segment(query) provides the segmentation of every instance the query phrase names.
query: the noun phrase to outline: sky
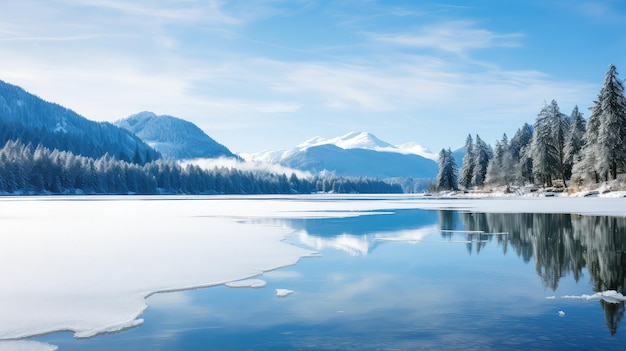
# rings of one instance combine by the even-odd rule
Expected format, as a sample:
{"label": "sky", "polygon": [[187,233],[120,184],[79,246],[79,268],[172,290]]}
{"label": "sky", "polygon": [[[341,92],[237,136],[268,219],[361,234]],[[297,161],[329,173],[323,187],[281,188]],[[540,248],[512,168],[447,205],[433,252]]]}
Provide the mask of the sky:
{"label": "sky", "polygon": [[492,145],[506,133],[510,137],[526,122],[532,124],[543,105],[555,98],[563,113],[570,114],[576,104],[587,118],[610,63],[626,78],[626,2],[619,0],[477,0],[473,1],[309,0],[3,0],[0,13],[0,80],[16,85],[46,100],[63,105],[94,121],[114,121],[145,110],[190,120],[233,152],[244,153],[287,149],[318,135],[329,139],[353,131],[367,131],[394,145],[414,141],[436,152],[442,148],[461,148],[468,134],[477,135]]}

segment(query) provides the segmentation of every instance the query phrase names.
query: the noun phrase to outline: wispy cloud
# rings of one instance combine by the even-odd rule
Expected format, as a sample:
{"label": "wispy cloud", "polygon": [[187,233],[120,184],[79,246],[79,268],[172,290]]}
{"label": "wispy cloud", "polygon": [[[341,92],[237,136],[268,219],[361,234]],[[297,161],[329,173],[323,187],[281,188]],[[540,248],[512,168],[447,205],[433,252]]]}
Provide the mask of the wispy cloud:
{"label": "wispy cloud", "polygon": [[57,36],[31,36],[9,35],[2,35],[0,32],[0,41],[8,42],[12,41],[15,42],[56,42],[79,41],[83,41],[92,40],[104,37],[104,35],[79,35]]}
{"label": "wispy cloud", "polygon": [[225,24],[232,25],[241,23],[238,19],[227,14],[222,10],[222,1],[217,1],[209,0],[201,2],[189,1],[150,1],[142,0],[133,2],[114,0],[56,0],[62,3],[74,7],[93,8],[103,11],[107,10],[116,12],[120,14],[138,19],[142,17],[167,22],[191,22],[208,21],[214,24]]}
{"label": "wispy cloud", "polygon": [[461,54],[472,50],[496,47],[512,47],[520,45],[518,41],[523,35],[520,33],[515,33],[501,34],[477,27],[475,22],[469,21],[452,21],[450,22],[436,23],[423,26],[411,32],[406,32],[394,34],[368,34],[373,39],[379,41],[402,46],[427,49],[433,49]]}
{"label": "wispy cloud", "polygon": [[590,1],[584,2],[575,7],[580,13],[589,18],[591,18],[597,21],[608,22],[615,22],[619,21],[623,23],[626,19],[626,8],[619,8],[619,4],[624,5],[620,0],[615,1],[611,0],[602,0],[600,1]]}

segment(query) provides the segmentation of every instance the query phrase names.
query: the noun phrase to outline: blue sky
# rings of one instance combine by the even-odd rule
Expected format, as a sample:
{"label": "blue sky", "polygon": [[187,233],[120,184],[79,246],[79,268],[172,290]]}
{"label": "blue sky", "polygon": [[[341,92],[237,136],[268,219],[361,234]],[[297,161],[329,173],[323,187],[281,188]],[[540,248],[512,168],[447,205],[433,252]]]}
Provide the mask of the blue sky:
{"label": "blue sky", "polygon": [[179,0],[4,0],[0,12],[0,79],[19,86],[47,100],[64,105],[92,120],[112,121],[146,110],[190,120],[236,153],[289,148],[313,136],[334,137],[353,131],[368,131],[393,144],[415,141],[436,151],[444,147],[461,147],[468,133],[477,134],[492,145],[505,132],[510,136],[525,122],[532,123],[545,101],[557,100],[562,112],[569,114],[576,104],[588,118],[588,109],[596,97],[609,64],[613,63],[626,79],[626,3],[619,0],[578,1],[574,0],[383,1]]}

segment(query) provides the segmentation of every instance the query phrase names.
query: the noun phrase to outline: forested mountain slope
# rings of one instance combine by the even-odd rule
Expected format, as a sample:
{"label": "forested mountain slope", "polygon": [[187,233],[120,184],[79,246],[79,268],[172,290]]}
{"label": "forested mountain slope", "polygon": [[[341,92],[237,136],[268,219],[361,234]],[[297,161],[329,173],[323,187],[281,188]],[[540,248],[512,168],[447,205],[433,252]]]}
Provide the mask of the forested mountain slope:
{"label": "forested mountain slope", "polygon": [[48,102],[16,86],[0,81],[0,145],[4,145],[9,140],[20,140],[25,143],[31,143],[36,146],[40,144],[50,149],[55,149],[72,152],[73,154],[96,158],[107,154],[118,159],[142,164],[160,158],[160,154],[146,144],[140,139],[128,131],[107,122],[97,122],[86,119],[73,111],[57,104]]}
{"label": "forested mountain slope", "polygon": [[146,111],[131,116],[127,118],[116,121],[114,124],[133,133],[149,145],[161,153],[165,158],[179,160],[199,158],[236,157],[230,150],[210,137],[196,125],[188,121],[171,116],[163,115],[157,115],[151,112]]}

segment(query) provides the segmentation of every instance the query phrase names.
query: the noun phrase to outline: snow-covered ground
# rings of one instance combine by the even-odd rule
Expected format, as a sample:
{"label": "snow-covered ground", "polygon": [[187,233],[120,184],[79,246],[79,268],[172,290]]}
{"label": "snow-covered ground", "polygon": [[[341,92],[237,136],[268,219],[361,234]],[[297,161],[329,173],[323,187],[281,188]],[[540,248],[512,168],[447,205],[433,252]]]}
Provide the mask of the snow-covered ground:
{"label": "snow-covered ground", "polygon": [[[140,317],[146,306],[146,297],[154,293],[231,283],[230,286],[262,286],[261,280],[245,280],[277,268],[294,264],[301,258],[316,254],[283,242],[292,229],[268,224],[254,219],[341,217],[366,215],[400,209],[458,209],[485,212],[550,212],[626,216],[626,197],[497,197],[474,199],[428,198],[406,195],[357,195],[166,197],[0,197],[0,266],[4,267],[0,295],[0,339],[13,339],[62,330],[72,330],[77,337],[88,337],[135,326],[143,322]],[[380,236],[381,240],[420,240],[422,234],[400,232],[401,238],[395,238],[389,233]],[[22,349],[52,349],[46,343],[10,341]],[[325,242],[319,246],[348,246],[357,251],[368,250],[359,243]],[[0,341],[0,350],[10,343]]]}

